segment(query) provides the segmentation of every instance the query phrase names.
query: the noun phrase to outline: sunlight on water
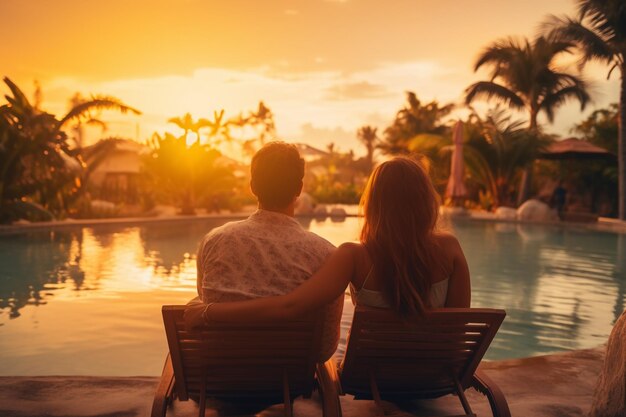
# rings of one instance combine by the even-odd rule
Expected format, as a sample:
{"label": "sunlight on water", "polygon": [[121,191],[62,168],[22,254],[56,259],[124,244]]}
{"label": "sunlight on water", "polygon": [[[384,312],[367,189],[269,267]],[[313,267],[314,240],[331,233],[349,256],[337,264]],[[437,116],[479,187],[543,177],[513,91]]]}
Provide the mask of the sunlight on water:
{"label": "sunlight on water", "polygon": [[[198,220],[124,226],[70,227],[53,231],[36,231],[0,236],[0,375],[158,375],[167,350],[160,312],[161,304],[183,304],[195,295],[195,253],[198,242],[206,232],[221,224],[223,220]],[[462,221],[452,225],[467,255],[472,275],[473,306],[505,308],[508,315],[488,354],[489,359],[521,357],[563,350],[593,347],[605,341],[613,323],[626,304],[626,236],[621,235],[560,228]],[[300,219],[303,226],[336,244],[357,238],[360,224],[355,217],[343,221]],[[346,331],[354,308],[346,300],[339,354],[344,352]]]}

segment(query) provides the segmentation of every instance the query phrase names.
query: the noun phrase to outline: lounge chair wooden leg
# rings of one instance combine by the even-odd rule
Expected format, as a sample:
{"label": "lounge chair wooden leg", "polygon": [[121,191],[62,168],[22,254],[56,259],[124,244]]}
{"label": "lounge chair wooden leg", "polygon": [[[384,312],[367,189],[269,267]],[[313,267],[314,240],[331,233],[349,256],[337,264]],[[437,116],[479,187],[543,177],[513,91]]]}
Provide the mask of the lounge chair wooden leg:
{"label": "lounge chair wooden leg", "polygon": [[460,383],[456,377],[454,379],[457,391],[457,394],[465,412],[468,416],[475,416],[466,397],[464,393],[464,391]]}
{"label": "lounge chair wooden leg", "polygon": [[285,369],[283,372],[283,391],[284,403],[285,417],[292,417],[293,413],[292,407],[292,403],[290,397],[290,391],[288,377],[287,372]]}
{"label": "lounge chair wooden leg", "polygon": [[318,363],[316,366],[316,374],[321,396],[323,409],[323,417],[341,417],[342,415],[341,405],[339,400],[340,388],[338,375],[335,363],[333,357],[325,363]]}
{"label": "lounge chair wooden leg", "polygon": [[369,373],[370,379],[370,385],[372,396],[375,402],[377,410],[377,415],[384,416],[386,413],[382,403],[382,400],[378,388],[374,374],[374,373],[371,369]]}
{"label": "lounge chair wooden leg", "polygon": [[206,407],[206,388],[207,370],[205,369],[202,374],[201,386],[200,387],[199,410],[199,417],[205,417]]}
{"label": "lounge chair wooden leg", "polygon": [[472,387],[487,397],[489,401],[493,416],[496,417],[512,417],[505,396],[495,382],[488,377],[481,371],[476,371],[472,381]]}
{"label": "lounge chair wooden leg", "polygon": [[166,417],[168,403],[172,400],[173,389],[174,385],[174,375],[170,355],[168,353],[157,389],[155,395],[152,408],[151,417]]}

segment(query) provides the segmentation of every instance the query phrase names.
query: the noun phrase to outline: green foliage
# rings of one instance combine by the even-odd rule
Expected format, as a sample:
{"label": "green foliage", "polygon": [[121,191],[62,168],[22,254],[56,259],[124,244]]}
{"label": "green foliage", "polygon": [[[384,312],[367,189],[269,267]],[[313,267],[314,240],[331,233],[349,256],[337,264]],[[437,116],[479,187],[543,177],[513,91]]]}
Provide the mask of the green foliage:
{"label": "green foliage", "polygon": [[503,109],[496,108],[488,113],[483,120],[475,114],[471,116],[465,124],[466,136],[464,147],[464,158],[470,181],[478,185],[485,194],[482,199],[486,203],[489,197],[494,208],[503,205],[514,205],[513,197],[515,185],[523,169],[536,159],[540,152],[546,149],[552,141],[551,137],[535,132],[531,132],[523,127],[523,122],[512,120]]}
{"label": "green foliage", "polygon": [[325,204],[358,204],[360,200],[363,190],[354,183],[343,183],[337,181],[330,183],[324,178],[320,178],[314,183],[309,191],[310,194],[317,202]]}
{"label": "green foliage", "polygon": [[366,158],[355,159],[352,151],[345,153],[338,152],[335,148],[333,143],[329,143],[327,147],[329,151],[327,155],[307,164],[307,173],[305,177],[305,183],[304,190],[321,203],[328,204],[358,204],[368,176],[370,166]]}
{"label": "green foliage", "polygon": [[409,141],[407,149],[412,155],[418,155],[424,165],[428,167],[431,178],[435,187],[439,193],[443,194],[445,190],[450,174],[450,151],[452,148],[452,141],[448,132],[446,135],[422,134],[417,135]]}
{"label": "green foliage", "polygon": [[433,101],[424,105],[421,102],[413,92],[407,92],[407,103],[402,109],[398,111],[393,122],[384,132],[384,137],[379,146],[386,154],[405,154],[410,152],[410,143],[416,136],[422,134],[437,135],[442,137],[448,134],[449,130],[447,126],[441,120],[449,115],[454,106],[450,103],[441,107],[437,101]]}
{"label": "green foliage", "polygon": [[581,135],[584,139],[617,155],[618,151],[618,145],[617,141],[618,133],[618,123],[619,107],[617,103],[613,103],[606,109],[600,109],[595,111],[586,119],[574,127],[573,131]]}

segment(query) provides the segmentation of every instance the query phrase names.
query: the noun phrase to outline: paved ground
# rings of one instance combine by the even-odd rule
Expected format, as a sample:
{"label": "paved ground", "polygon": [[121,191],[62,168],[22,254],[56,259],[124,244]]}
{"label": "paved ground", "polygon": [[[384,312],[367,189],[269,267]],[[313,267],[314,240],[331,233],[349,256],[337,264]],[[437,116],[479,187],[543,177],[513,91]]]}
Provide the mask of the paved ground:
{"label": "paved ground", "polygon": [[[84,417],[88,416],[115,417],[148,416],[158,377],[129,377],[121,378],[99,377],[70,377],[0,377],[0,417]],[[585,416],[590,406],[594,386],[603,361],[604,349],[598,348],[548,356],[484,363],[481,367],[500,387],[507,397],[513,416],[554,417]],[[416,415],[458,414],[462,411],[455,396],[416,404]],[[375,410],[371,401],[356,401],[345,395],[341,400],[344,417],[365,417],[374,415]],[[294,405],[295,416],[308,417],[321,416],[321,409],[315,396],[310,400],[297,399]],[[472,390],[469,394],[470,403],[479,416],[490,416],[489,408],[485,398]],[[168,416],[184,417],[198,415],[194,403],[178,403],[168,412]],[[282,409],[279,405],[260,411],[257,416],[267,417],[282,416]],[[403,411],[392,409],[391,414],[398,417],[410,415]],[[218,415],[207,411],[207,416]]]}

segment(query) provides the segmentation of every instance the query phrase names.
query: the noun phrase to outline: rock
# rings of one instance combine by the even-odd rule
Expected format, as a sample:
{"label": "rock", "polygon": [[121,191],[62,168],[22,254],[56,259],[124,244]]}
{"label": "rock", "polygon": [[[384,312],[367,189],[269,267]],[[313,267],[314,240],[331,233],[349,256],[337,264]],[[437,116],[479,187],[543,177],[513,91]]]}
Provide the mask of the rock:
{"label": "rock", "polygon": [[589,417],[621,417],[626,416],[626,311],[624,311],[617,321],[609,337],[607,347],[604,365],[597,382],[593,397],[592,405]]}
{"label": "rock", "polygon": [[495,212],[495,216],[497,219],[508,220],[516,220],[517,218],[517,210],[513,208],[507,207],[498,207]]}
{"label": "rock", "polygon": [[313,212],[313,215],[316,217],[326,217],[328,214],[327,207],[324,205],[319,205],[317,206],[316,206]]}
{"label": "rock", "polygon": [[517,210],[517,219],[525,221],[547,222],[559,220],[556,211],[552,210],[548,205],[538,200],[530,199],[523,203]]}
{"label": "rock", "polygon": [[342,217],[346,217],[346,212],[344,208],[338,207],[334,207],[336,208],[332,208],[330,212],[330,216],[335,218]]}

